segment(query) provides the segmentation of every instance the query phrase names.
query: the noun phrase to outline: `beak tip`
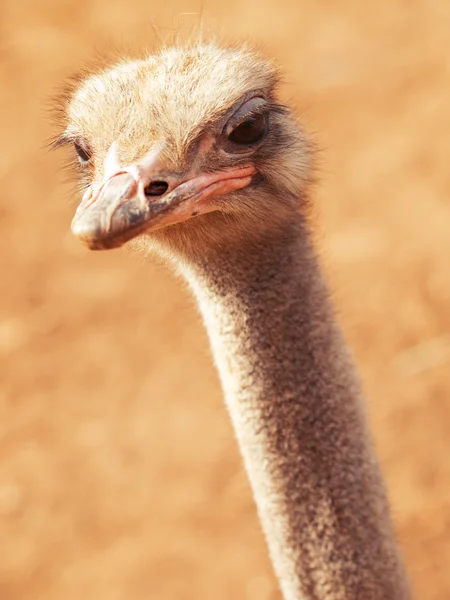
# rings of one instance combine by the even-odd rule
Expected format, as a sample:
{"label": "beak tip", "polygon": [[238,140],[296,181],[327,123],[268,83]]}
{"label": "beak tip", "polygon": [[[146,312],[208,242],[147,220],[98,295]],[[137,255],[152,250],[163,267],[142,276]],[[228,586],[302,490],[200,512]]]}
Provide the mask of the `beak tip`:
{"label": "beak tip", "polygon": [[71,233],[80,241],[91,250],[104,250],[116,248],[122,245],[124,241],[122,236],[107,235],[105,231],[103,231],[99,223],[94,220],[85,218],[75,217],[71,225]]}
{"label": "beak tip", "polygon": [[71,230],[72,234],[85,244],[91,249],[96,249],[98,246],[98,242],[100,235],[99,229],[93,221],[86,219],[75,218],[72,222],[71,226]]}
{"label": "beak tip", "polygon": [[95,233],[94,229],[91,224],[84,221],[80,219],[73,219],[71,226],[71,230],[73,234],[77,237],[81,239],[91,238]]}

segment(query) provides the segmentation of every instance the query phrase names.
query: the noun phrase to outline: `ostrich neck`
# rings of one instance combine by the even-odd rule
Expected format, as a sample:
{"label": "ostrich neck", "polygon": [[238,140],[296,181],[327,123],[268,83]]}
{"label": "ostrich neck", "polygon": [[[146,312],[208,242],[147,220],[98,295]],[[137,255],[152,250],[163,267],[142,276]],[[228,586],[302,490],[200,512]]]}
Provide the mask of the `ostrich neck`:
{"label": "ostrich neck", "polygon": [[406,600],[410,595],[393,533],[384,487],[366,426],[360,388],[329,303],[327,290],[305,228],[301,222],[245,246],[228,247],[188,268],[186,273],[200,306],[225,394],[226,401],[245,463],[274,566],[286,600]]}

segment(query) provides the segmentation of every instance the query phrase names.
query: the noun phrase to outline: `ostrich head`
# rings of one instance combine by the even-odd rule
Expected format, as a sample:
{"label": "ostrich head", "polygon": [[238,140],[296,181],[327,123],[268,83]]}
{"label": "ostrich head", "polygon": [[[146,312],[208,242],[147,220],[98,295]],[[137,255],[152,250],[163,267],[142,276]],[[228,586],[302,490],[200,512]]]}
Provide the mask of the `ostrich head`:
{"label": "ostrich head", "polygon": [[170,48],[142,60],[124,62],[88,77],[69,96],[65,113],[64,130],[57,143],[73,145],[86,189],[72,223],[72,231],[93,250],[117,247],[134,238],[147,240],[194,251],[197,247],[219,246],[244,229],[253,233],[278,226],[292,217],[292,211],[297,211],[309,178],[309,146],[286,107],[277,102],[275,95],[278,76],[275,67],[252,50],[245,47],[235,49],[206,44]]}

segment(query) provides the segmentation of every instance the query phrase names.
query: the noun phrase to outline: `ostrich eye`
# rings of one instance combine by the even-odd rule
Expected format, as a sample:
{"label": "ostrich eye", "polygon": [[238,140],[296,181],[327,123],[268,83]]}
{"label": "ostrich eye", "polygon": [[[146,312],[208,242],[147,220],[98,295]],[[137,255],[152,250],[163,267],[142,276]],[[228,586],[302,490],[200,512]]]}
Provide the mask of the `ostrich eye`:
{"label": "ostrich eye", "polygon": [[265,98],[256,96],[245,102],[239,107],[228,121],[223,131],[226,151],[233,153],[237,152],[250,151],[252,147],[263,140],[268,133],[269,125],[269,115],[268,104]]}
{"label": "ostrich eye", "polygon": [[231,131],[231,132],[228,136],[228,140],[236,144],[248,146],[255,144],[262,140],[267,133],[268,127],[268,118],[267,114],[254,114],[247,118]]}
{"label": "ostrich eye", "polygon": [[75,150],[77,154],[79,162],[83,164],[89,162],[91,155],[90,151],[86,148],[80,145],[79,143],[75,142],[74,145]]}

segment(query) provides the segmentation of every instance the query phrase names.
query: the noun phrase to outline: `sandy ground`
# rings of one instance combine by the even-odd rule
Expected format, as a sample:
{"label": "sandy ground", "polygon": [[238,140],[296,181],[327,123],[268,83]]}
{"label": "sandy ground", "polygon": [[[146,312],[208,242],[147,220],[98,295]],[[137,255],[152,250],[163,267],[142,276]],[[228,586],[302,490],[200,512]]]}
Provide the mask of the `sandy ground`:
{"label": "sandy ground", "polygon": [[[113,43],[154,46],[153,21],[163,40],[176,28],[188,32],[202,6],[197,2],[167,0],[161,9],[156,2],[87,0],[2,0],[0,7],[0,380],[0,600],[229,600],[271,600],[280,599],[198,315],[186,290],[165,268],[121,251],[94,254],[84,250],[68,231],[74,205],[60,172],[64,156],[47,154],[42,145],[51,134],[44,103],[64,77],[97,50]],[[418,599],[447,600],[450,596],[450,276],[450,168],[450,3],[440,0],[359,2],[316,0],[229,0],[225,3],[203,0],[203,21],[228,37],[251,37],[284,65],[287,82],[282,93],[292,101],[321,146],[321,182],[317,193],[322,253],[342,322],[364,378],[375,439],[389,486],[398,533]]]}

